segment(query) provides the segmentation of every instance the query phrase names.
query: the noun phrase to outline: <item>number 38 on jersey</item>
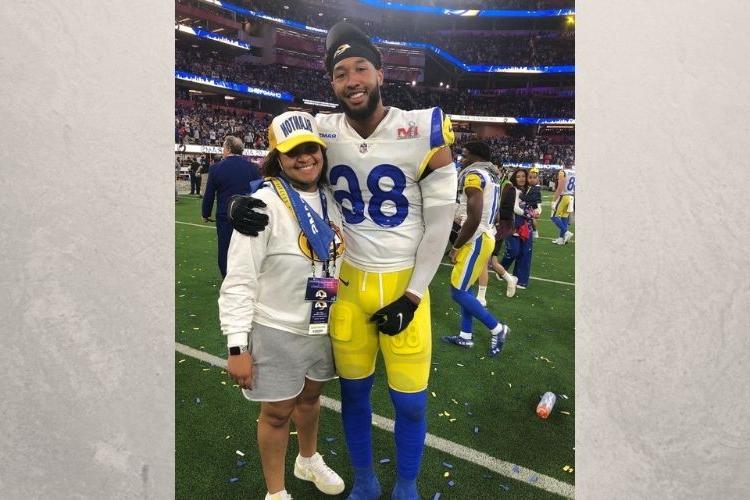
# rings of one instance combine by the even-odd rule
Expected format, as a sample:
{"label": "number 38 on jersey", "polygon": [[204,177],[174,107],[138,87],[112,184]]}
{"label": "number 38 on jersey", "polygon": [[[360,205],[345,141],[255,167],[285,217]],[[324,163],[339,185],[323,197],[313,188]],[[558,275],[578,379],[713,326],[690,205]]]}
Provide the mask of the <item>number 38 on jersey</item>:
{"label": "number 38 on jersey", "polygon": [[366,186],[362,186],[354,170],[349,165],[337,165],[330,170],[329,179],[334,192],[334,197],[340,205],[345,219],[348,224],[358,224],[364,221],[367,216],[378,225],[384,227],[395,227],[401,225],[407,217],[409,212],[409,202],[404,193],[407,181],[404,172],[396,166],[388,164],[380,164],[371,169],[366,179]]}

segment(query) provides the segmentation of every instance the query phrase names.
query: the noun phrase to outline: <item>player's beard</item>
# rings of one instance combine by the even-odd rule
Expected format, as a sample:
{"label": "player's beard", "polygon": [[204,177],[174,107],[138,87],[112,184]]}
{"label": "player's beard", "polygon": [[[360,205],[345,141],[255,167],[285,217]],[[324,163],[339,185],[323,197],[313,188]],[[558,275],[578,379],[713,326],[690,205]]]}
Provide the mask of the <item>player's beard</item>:
{"label": "player's beard", "polygon": [[343,109],[346,116],[353,120],[358,121],[365,120],[373,114],[377,107],[381,97],[380,94],[380,87],[376,86],[373,90],[367,92],[368,99],[365,107],[358,109],[351,109],[344,100],[338,98],[339,103]]}

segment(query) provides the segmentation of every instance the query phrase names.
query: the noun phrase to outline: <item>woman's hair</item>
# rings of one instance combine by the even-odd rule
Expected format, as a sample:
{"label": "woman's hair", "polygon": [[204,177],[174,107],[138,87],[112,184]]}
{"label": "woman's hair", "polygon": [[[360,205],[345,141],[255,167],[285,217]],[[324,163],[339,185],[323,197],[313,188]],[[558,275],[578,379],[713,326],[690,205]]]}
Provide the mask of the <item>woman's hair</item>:
{"label": "woman's hair", "polygon": [[[276,149],[274,149],[267,154],[262,163],[263,175],[269,177],[278,177],[283,176],[280,163],[280,152]],[[318,184],[321,185],[326,183],[326,176],[328,168],[328,161],[325,147],[320,147],[323,158],[323,167]]]}
{"label": "woman's hair", "polygon": [[513,185],[514,187],[519,188],[517,177],[519,173],[523,173],[525,177],[526,182],[524,185],[525,188],[528,184],[528,176],[526,171],[522,168],[516,168],[511,175],[509,180]]}

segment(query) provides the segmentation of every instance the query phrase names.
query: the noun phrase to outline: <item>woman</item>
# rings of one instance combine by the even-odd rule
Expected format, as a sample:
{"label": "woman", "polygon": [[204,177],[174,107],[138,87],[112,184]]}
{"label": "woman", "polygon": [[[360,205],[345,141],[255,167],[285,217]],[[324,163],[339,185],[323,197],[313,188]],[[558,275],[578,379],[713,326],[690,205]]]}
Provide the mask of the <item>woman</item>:
{"label": "woman", "polygon": [[527,175],[525,170],[517,168],[511,176],[510,181],[516,190],[516,201],[514,207],[514,233],[505,240],[506,250],[500,266],[506,269],[515,262],[513,274],[517,277],[517,288],[524,289],[528,286],[533,239],[531,222],[534,210],[528,207],[523,200],[528,190]]}
{"label": "woman", "polygon": [[486,303],[485,294],[489,279],[488,269],[492,268],[498,278],[506,281],[506,296],[511,298],[515,295],[518,278],[510,274],[500,263],[497,257],[504,241],[514,232],[514,216],[523,214],[523,210],[519,206],[519,200],[516,189],[509,180],[502,181],[495,227],[496,231],[494,248],[488,263],[488,267],[482,271],[478,280],[479,286],[477,298],[484,307]]}
{"label": "woman", "polygon": [[327,466],[316,450],[321,391],[326,381],[336,378],[328,329],[328,311],[335,294],[343,245],[339,229],[343,221],[329,188],[322,184],[327,166],[324,143],[319,136],[314,118],[309,113],[287,112],[275,117],[269,128],[269,153],[262,164],[267,180],[253,196],[265,203],[263,211],[270,216],[269,229],[254,237],[233,232],[228,254],[227,275],[222,285],[219,301],[221,327],[229,346],[228,373],[242,387],[245,398],[261,403],[257,436],[263,471],[267,488],[266,500],[283,500],[291,498],[284,484],[284,465],[289,433],[289,419],[294,421],[300,447],[293,471],[296,477],[313,482],[321,492],[334,496],[344,490],[344,481]]}

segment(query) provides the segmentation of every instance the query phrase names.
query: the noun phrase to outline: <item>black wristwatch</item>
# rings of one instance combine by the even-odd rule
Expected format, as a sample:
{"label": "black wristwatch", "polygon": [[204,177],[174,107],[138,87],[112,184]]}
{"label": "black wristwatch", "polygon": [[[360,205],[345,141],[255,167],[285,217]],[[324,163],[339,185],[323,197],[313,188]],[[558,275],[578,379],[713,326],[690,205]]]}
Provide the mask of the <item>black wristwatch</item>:
{"label": "black wristwatch", "polygon": [[239,355],[243,353],[248,351],[248,346],[246,345],[242,345],[244,346],[233,346],[229,348],[229,354],[232,355]]}

